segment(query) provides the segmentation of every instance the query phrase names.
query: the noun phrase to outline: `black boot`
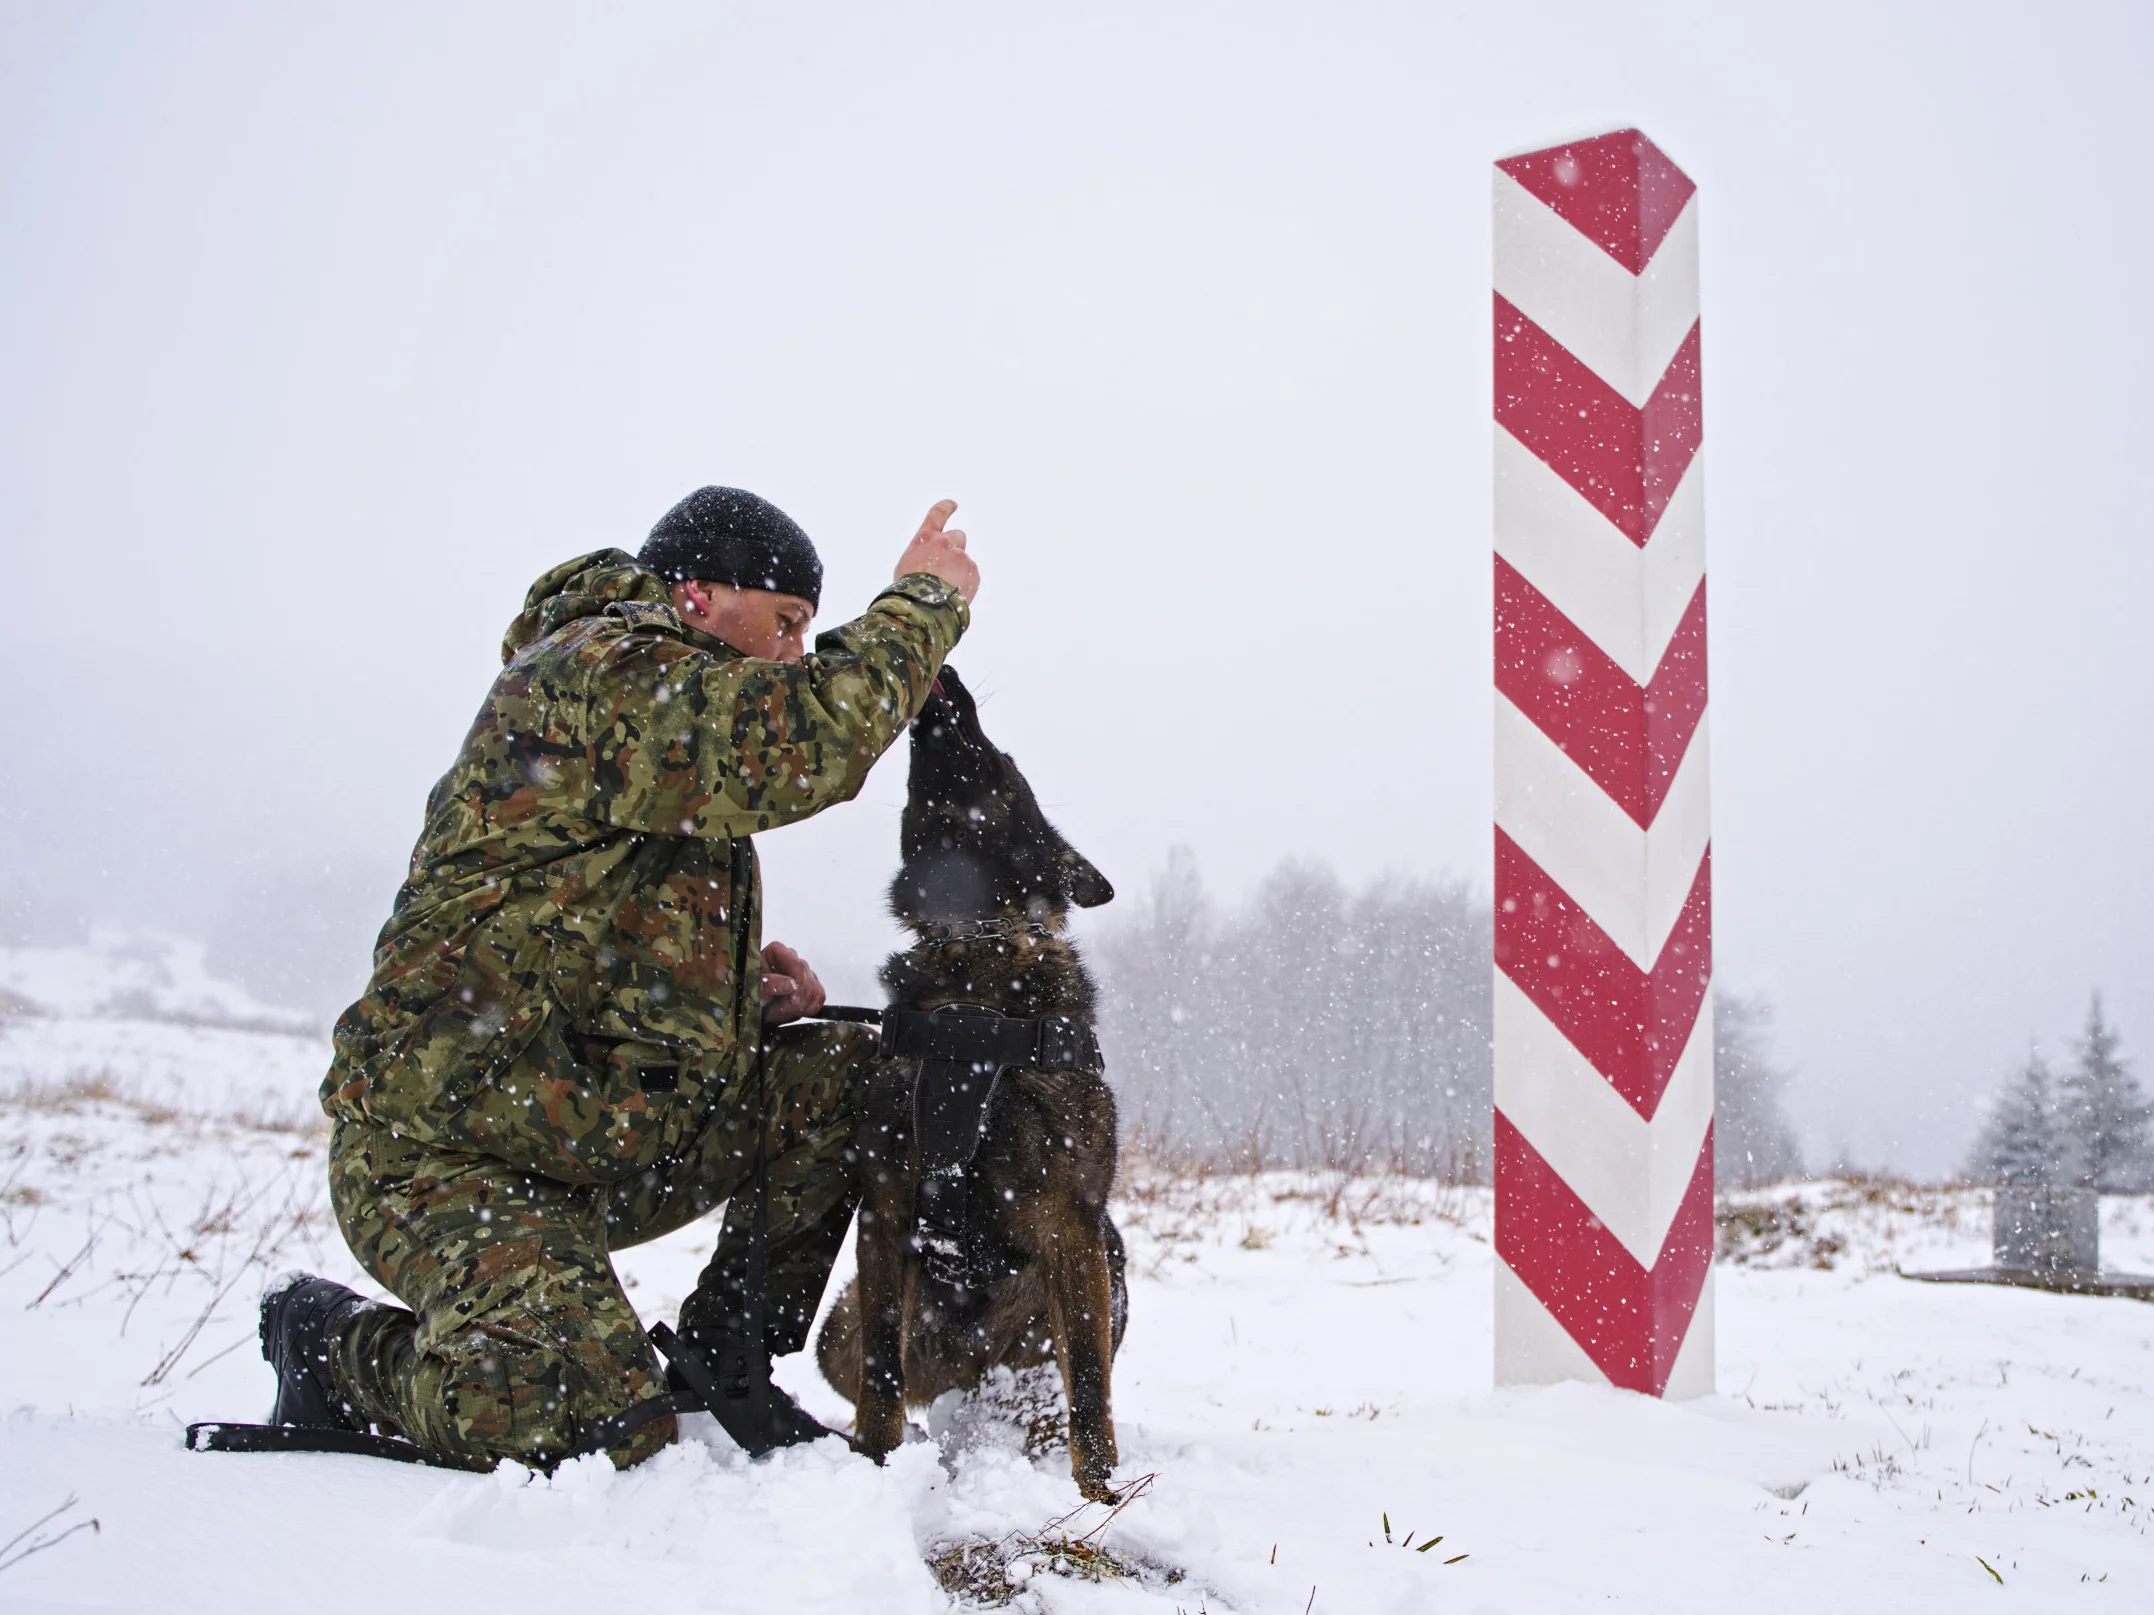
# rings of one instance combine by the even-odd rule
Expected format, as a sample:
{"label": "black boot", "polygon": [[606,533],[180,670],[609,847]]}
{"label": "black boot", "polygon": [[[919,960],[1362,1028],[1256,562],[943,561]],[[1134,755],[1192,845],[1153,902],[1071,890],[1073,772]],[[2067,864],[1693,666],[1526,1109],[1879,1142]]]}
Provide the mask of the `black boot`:
{"label": "black boot", "polygon": [[261,1299],[259,1330],[263,1355],[277,1374],[278,1388],[268,1423],[280,1426],[365,1431],[368,1423],[354,1411],[336,1386],[331,1357],[339,1325],[366,1303],[358,1294],[332,1281],[295,1272],[274,1283]]}
{"label": "black boot", "polygon": [[791,1396],[772,1381],[768,1354],[755,1346],[748,1335],[730,1331],[691,1330],[684,1340],[661,1324],[650,1331],[652,1339],[669,1359],[668,1380],[675,1392],[711,1413],[734,1441],[752,1457],[760,1457],[773,1450],[837,1434],[808,1415]]}

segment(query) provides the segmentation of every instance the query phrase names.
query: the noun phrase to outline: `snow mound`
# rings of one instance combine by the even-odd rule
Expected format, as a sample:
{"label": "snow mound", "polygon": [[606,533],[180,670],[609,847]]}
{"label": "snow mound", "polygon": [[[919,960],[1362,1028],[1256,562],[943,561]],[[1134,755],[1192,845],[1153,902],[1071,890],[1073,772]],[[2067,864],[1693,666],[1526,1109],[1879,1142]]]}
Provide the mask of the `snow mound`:
{"label": "snow mound", "polygon": [[73,946],[0,948],[0,1013],[164,1022],[190,1026],[300,1034],[318,1030],[308,1015],[270,1005],[209,971],[202,943],[165,933],[94,929],[87,943]]}
{"label": "snow mound", "polygon": [[[1807,1181],[1723,1194],[1718,1203],[1718,1261],[1727,1265],[1774,1270],[1809,1269],[1861,1276],[1982,1267],[1990,1264],[1995,1192],[1989,1188],[1923,1185],[1871,1179]],[[2154,1271],[2154,1244],[2149,1238],[2154,1196],[2110,1195],[2102,1199],[2102,1252],[2105,1269]]]}
{"label": "snow mound", "polygon": [[326,1034],[304,1015],[266,1004],[209,971],[201,944],[174,937],[104,930],[80,947],[0,948],[0,1097],[31,1106],[78,1095],[199,1118],[238,1118],[279,1128],[318,1129],[324,1125],[316,1094],[331,1055]]}

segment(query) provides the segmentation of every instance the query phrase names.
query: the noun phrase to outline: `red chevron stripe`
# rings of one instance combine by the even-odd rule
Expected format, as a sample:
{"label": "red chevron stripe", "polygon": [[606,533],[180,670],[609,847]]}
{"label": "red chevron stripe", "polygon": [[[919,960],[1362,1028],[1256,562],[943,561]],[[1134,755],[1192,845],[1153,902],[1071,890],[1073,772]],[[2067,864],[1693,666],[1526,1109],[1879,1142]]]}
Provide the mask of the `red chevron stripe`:
{"label": "red chevron stripe", "polygon": [[1635,275],[1643,272],[1696,188],[1693,182],[1638,130],[1628,129],[1499,161],[1497,166]]}
{"label": "red chevron stripe", "polygon": [[1642,410],[1636,409],[1586,365],[1500,295],[1495,293],[1495,418],[1638,546],[1645,546],[1702,438],[1700,383],[1700,325],[1694,325]]}
{"label": "red chevron stripe", "polygon": [[1657,1396],[1665,1388],[1701,1293],[1714,1251],[1713,1134],[1709,1125],[1693,1174],[1654,1266],[1643,1268],[1499,1110],[1495,1115],[1495,1242],[1498,1255],[1543,1303],[1614,1385]]}
{"label": "red chevron stripe", "polygon": [[1495,963],[1644,1119],[1651,1120],[1697,1020],[1711,974],[1711,854],[1707,847],[1680,915],[1650,972],[1640,970],[1591,918],[1499,826],[1495,833]]}
{"label": "red chevron stripe", "polygon": [[1642,828],[1650,828],[1706,707],[1706,598],[1702,579],[1647,685],[1639,686],[1557,607],[1499,555],[1495,559],[1495,676],[1497,688],[1588,774]]}

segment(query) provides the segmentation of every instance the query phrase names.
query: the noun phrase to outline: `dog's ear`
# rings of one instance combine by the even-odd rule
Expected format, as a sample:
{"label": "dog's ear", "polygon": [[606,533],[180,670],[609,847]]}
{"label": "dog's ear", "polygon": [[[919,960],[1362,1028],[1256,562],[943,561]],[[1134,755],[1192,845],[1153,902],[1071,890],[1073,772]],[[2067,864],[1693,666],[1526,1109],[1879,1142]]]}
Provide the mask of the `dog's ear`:
{"label": "dog's ear", "polygon": [[1114,893],[1112,885],[1095,866],[1065,843],[1059,857],[1066,870],[1066,886],[1072,903],[1081,908],[1090,908],[1104,905],[1112,900]]}

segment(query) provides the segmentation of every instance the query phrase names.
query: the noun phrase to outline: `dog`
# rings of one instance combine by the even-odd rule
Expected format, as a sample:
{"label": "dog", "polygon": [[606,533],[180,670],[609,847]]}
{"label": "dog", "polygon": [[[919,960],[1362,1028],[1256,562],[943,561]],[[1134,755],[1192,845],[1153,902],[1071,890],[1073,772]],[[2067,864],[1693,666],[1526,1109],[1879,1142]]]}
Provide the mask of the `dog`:
{"label": "dog", "polygon": [[[924,1407],[950,1389],[974,1390],[999,1366],[1022,1372],[1052,1362],[1060,1369],[1073,1477],[1088,1500],[1116,1501],[1109,1479],[1118,1460],[1111,1410],[1111,1365],[1127,1324],[1124,1245],[1106,1210],[1117,1166],[1117,1114],[1091,1032],[1097,989],[1064,927],[1069,909],[1108,903],[1112,885],[1051,826],[1013,760],[986,740],[972,695],[946,666],[912,727],[908,796],[889,908],[915,942],[886,961],[883,1051],[871,1069],[856,1142],[862,1181],[857,1279],[840,1295],[816,1342],[825,1380],[855,1403],[854,1445],[879,1460],[900,1442],[906,1406]],[[973,1060],[943,1063],[976,1108],[958,1110],[953,1137],[969,1165],[928,1170],[939,1124],[927,1098],[938,1070],[926,1056],[954,1048]],[[1040,1026],[1065,1055],[1024,1064],[979,1055],[964,1039],[1020,1037]]]}

